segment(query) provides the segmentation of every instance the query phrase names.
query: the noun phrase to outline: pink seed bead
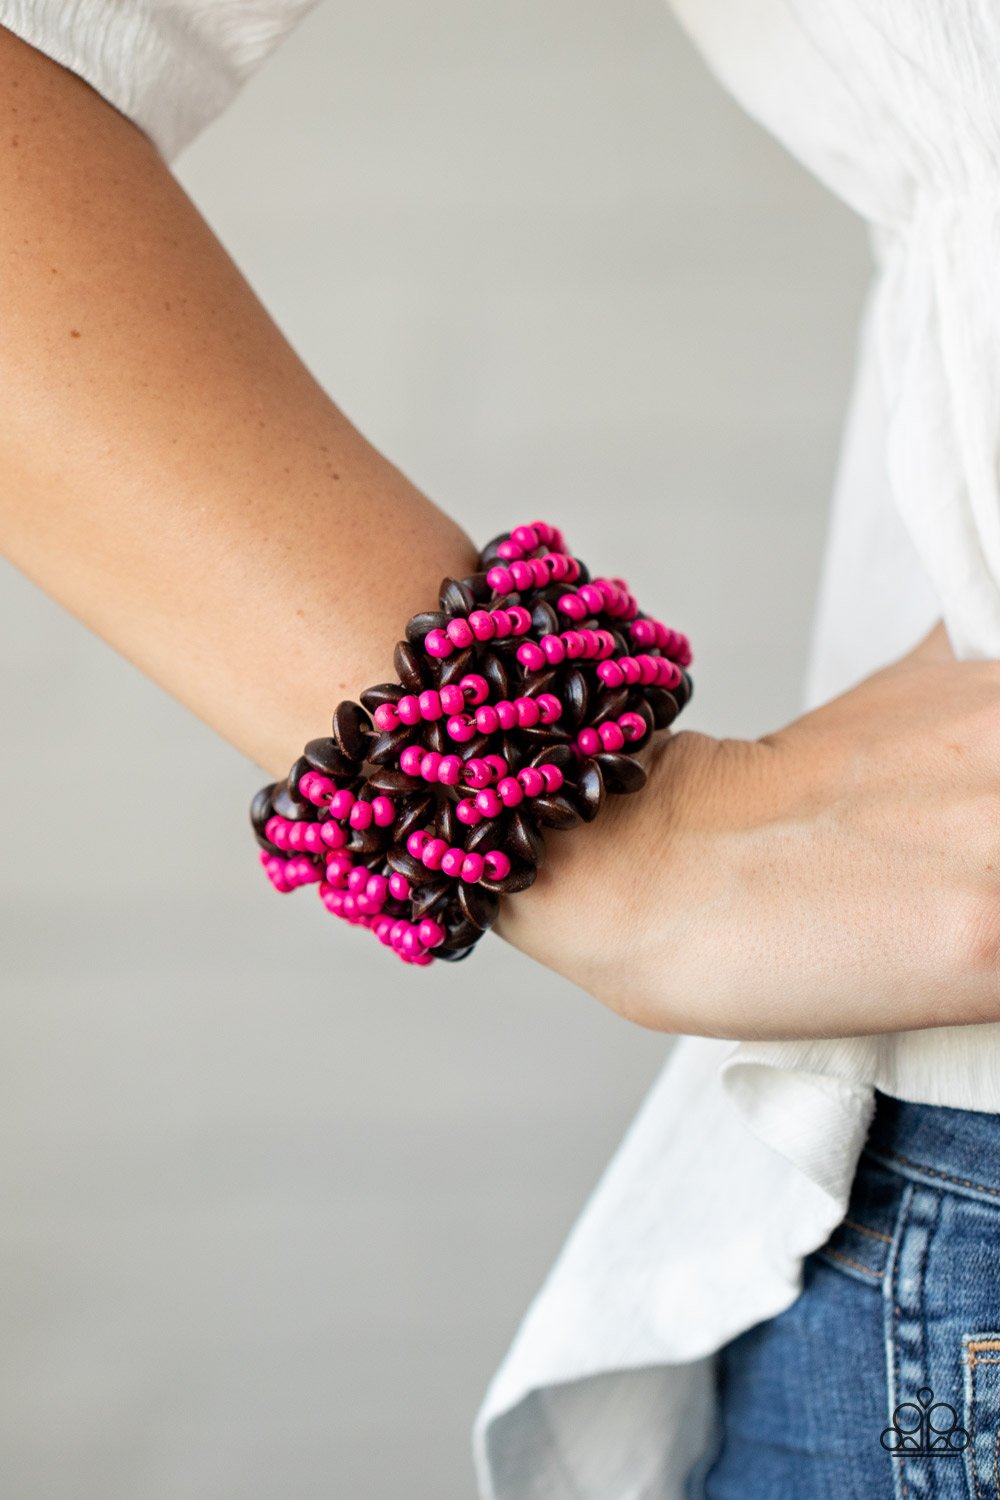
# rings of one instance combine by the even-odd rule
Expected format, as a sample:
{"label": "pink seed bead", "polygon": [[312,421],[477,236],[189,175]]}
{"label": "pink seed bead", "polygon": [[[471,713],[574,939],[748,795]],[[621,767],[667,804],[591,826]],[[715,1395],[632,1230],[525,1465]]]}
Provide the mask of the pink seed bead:
{"label": "pink seed bead", "polygon": [[345,882],[350,871],[354,866],[353,858],[347,850],[341,850],[328,857],[326,864],[326,872],[327,880],[333,883]]}
{"label": "pink seed bead", "polygon": [[373,721],[376,727],[383,732],[393,731],[399,727],[400,720],[395,705],[390,703],[385,703],[378,706],[373,715]]}
{"label": "pink seed bead", "polygon": [[562,639],[564,643],[567,656],[571,659],[576,659],[583,655],[584,646],[582,637],[578,631],[570,630],[562,633]]}
{"label": "pink seed bead", "polygon": [[512,633],[517,636],[523,635],[531,627],[531,614],[524,606],[509,606],[507,611],[512,621]]}
{"label": "pink seed bead", "polygon": [[657,644],[655,623],[648,619],[635,619],[630,626],[630,638],[637,646],[652,646]]}
{"label": "pink seed bead", "polygon": [[485,704],[475,710],[475,724],[478,733],[489,734],[497,732],[500,723],[496,708],[491,705]]}
{"label": "pink seed bead", "polygon": [[457,618],[450,621],[446,629],[447,638],[459,649],[464,649],[472,644],[474,636],[467,620],[463,618]]}
{"label": "pink seed bead", "polygon": [[626,712],[620,716],[617,722],[628,740],[635,740],[642,737],[645,733],[647,728],[645,720],[638,713]]}
{"label": "pink seed bead", "polygon": [[478,731],[474,722],[465,714],[459,714],[449,718],[446,723],[446,731],[450,738],[459,743],[465,743],[476,737]]}
{"label": "pink seed bead", "polygon": [[540,771],[535,767],[525,767],[517,773],[517,779],[520,783],[527,797],[533,797],[539,795],[544,789],[544,779]]}
{"label": "pink seed bead", "polygon": [[433,837],[427,841],[420,856],[422,863],[429,869],[436,870],[440,868],[442,859],[449,846],[444,839]]}
{"label": "pink seed bead", "polygon": [[397,919],[392,925],[389,934],[393,947],[398,947],[402,939],[404,933],[410,925],[403,919]]}
{"label": "pink seed bead", "polygon": [[659,673],[659,659],[643,653],[636,657],[640,670],[640,681],[645,685],[651,684],[657,680]]}
{"label": "pink seed bead", "polygon": [[365,887],[365,893],[368,899],[380,907],[385,901],[388,891],[388,881],[384,875],[372,874],[368,877]]}
{"label": "pink seed bead", "polygon": [[426,948],[433,948],[438,946],[444,941],[446,934],[444,927],[439,923],[430,918],[424,918],[418,925],[417,930],[420,941]]}
{"label": "pink seed bead", "polygon": [[342,847],[346,844],[348,835],[339,823],[331,819],[319,825],[322,840],[325,846],[335,850]]}
{"label": "pink seed bead", "polygon": [[478,609],[471,612],[467,620],[476,639],[481,642],[487,642],[496,635],[496,628],[493,620],[489,612],[482,609]]}
{"label": "pink seed bead", "polygon": [[440,696],[436,690],[429,689],[421,692],[418,696],[418,704],[422,719],[426,721],[433,721],[439,719],[442,714],[442,706]]}
{"label": "pink seed bead", "polygon": [[467,785],[477,789],[488,785],[492,778],[490,767],[483,758],[474,757],[465,763],[464,775]]}
{"label": "pink seed bead", "polygon": [[416,859],[422,859],[423,853],[430,837],[425,830],[416,829],[409,834],[406,844],[407,851]]}
{"label": "pink seed bead", "polygon": [[352,828],[363,830],[371,826],[373,819],[373,810],[370,802],[358,800],[354,803],[349,815],[349,823]]}
{"label": "pink seed bead", "polygon": [[294,822],[289,830],[287,842],[290,849],[298,851],[304,847],[303,838],[305,827],[301,822]]}
{"label": "pink seed bead", "polygon": [[395,819],[395,805],[390,797],[380,794],[373,799],[371,804],[373,812],[374,824],[379,827],[390,827]]}
{"label": "pink seed bead", "polygon": [[487,766],[493,771],[495,779],[508,774],[508,766],[504,757],[496,753],[488,753],[483,758]]}
{"label": "pink seed bead", "polygon": [[673,662],[661,658],[663,665],[661,669],[660,681],[662,685],[669,689],[678,685],[681,680],[681,672],[679,667]]}
{"label": "pink seed bead", "polygon": [[577,745],[582,754],[589,755],[599,753],[601,749],[600,736],[594,728],[583,728],[577,736]]}
{"label": "pink seed bead", "polygon": [[580,585],[577,591],[578,596],[583,602],[590,613],[600,612],[604,607],[604,599],[599,588],[589,583]]}
{"label": "pink seed bead", "polygon": [[489,611],[495,627],[496,638],[500,639],[510,635],[512,622],[509,613],[503,609],[496,609]]}
{"label": "pink seed bead", "polygon": [[559,598],[557,606],[560,612],[577,621],[583,620],[587,614],[587,608],[578,595],[567,593]]}
{"label": "pink seed bead", "polygon": [[399,872],[392,872],[388,878],[389,892],[396,900],[405,900],[409,898],[411,888],[408,879]]}
{"label": "pink seed bead", "polygon": [[561,553],[550,553],[547,559],[553,581],[561,582],[567,579],[569,571],[566,558]]}
{"label": "pink seed bead", "polygon": [[427,951],[420,951],[409,961],[416,966],[427,966],[433,962],[433,955]]}
{"label": "pink seed bead", "polygon": [[532,559],[528,565],[531,569],[533,582],[536,587],[545,587],[548,583],[550,579],[549,570],[545,563],[542,559]]}
{"label": "pink seed bead", "polygon": [[416,777],[420,775],[420,767],[424,752],[423,747],[419,745],[411,745],[404,748],[400,755],[400,769],[407,775]]}
{"label": "pink seed bead", "polygon": [[546,763],[539,767],[545,782],[546,792],[551,793],[559,792],[564,783],[564,775],[557,765]]}
{"label": "pink seed bead", "polygon": [[515,705],[518,726],[524,728],[529,728],[537,725],[541,717],[541,710],[536,700],[530,697],[522,696],[515,700]]}
{"label": "pink seed bead", "polygon": [[442,758],[440,752],[428,751],[422,756],[420,764],[420,774],[423,779],[429,782],[436,782],[438,769]]}
{"label": "pink seed bead", "polygon": [[523,550],[511,539],[500,543],[497,548],[497,555],[507,561],[523,558]]}
{"label": "pink seed bead", "polygon": [[443,785],[457,785],[461,778],[463,769],[463,763],[460,757],[456,755],[445,755],[441,758],[438,768],[438,782]]}
{"label": "pink seed bead", "polygon": [[509,858],[501,851],[495,850],[486,852],[484,859],[487,873],[496,880],[502,880],[510,873],[511,865]]}
{"label": "pink seed bead", "polygon": [[455,684],[450,684],[441,688],[438,695],[442,711],[447,715],[459,714],[464,710],[465,702],[465,695],[460,687]]}
{"label": "pink seed bead", "polygon": [[439,865],[442,872],[454,878],[458,878],[462,863],[465,857],[465,851],[457,847],[448,847],[442,857]]}
{"label": "pink seed bead", "polygon": [[626,656],[619,659],[619,664],[626,683],[630,685],[634,685],[641,680],[641,670],[638,664],[634,658]]}
{"label": "pink seed bead", "polygon": [[445,658],[451,655],[454,649],[454,645],[444,630],[437,628],[431,630],[424,639],[425,651],[434,658]]}
{"label": "pink seed bead", "polygon": [[407,726],[413,726],[422,722],[418,697],[411,695],[406,695],[401,698],[396,706],[398,715],[401,723]]}
{"label": "pink seed bead", "polygon": [[507,700],[501,700],[495,705],[500,729],[506,732],[518,726],[518,714],[515,704]]}
{"label": "pink seed bead", "polygon": [[496,791],[505,807],[516,807],[524,798],[524,789],[515,777],[505,777],[498,782]]}
{"label": "pink seed bead", "polygon": [[616,752],[622,749],[625,743],[625,736],[619,725],[612,721],[607,721],[598,726],[598,732],[603,749],[608,752]]}
{"label": "pink seed bead", "polygon": [[342,788],[336,792],[330,803],[329,808],[332,817],[338,820],[347,819],[355,801],[354,795],[348,788]]}
{"label": "pink seed bead", "polygon": [[353,920],[357,910],[355,897],[351,894],[347,894],[343,897],[340,909],[343,916],[349,920]]}
{"label": "pink seed bead", "polygon": [[547,664],[547,658],[545,653],[539,645],[533,642],[523,642],[517,649],[517,659],[527,671],[535,672],[543,670]]}
{"label": "pink seed bead", "polygon": [[478,811],[485,817],[497,817],[503,810],[503,804],[493,788],[487,788],[477,793],[475,800],[475,805]]}
{"label": "pink seed bead", "polygon": [[466,826],[475,826],[482,821],[483,816],[476,806],[474,800],[468,798],[459,801],[456,806],[456,816],[461,823]]}
{"label": "pink seed bead", "polygon": [[502,565],[495,565],[487,571],[486,580],[493,592],[504,594],[512,591],[514,584],[509,568]]}
{"label": "pink seed bead", "polygon": [[584,645],[584,655],[590,659],[596,656],[600,647],[600,643],[595,630],[584,628],[579,633]]}
{"label": "pink seed bead", "polygon": [[514,528],[511,534],[511,540],[518,544],[526,553],[536,550],[540,544],[539,536],[535,528],[530,525],[522,525]]}
{"label": "pink seed bead", "polygon": [[347,889],[354,894],[365,889],[368,878],[368,871],[362,866],[357,866],[350,871],[347,880]]}
{"label": "pink seed bead", "polygon": [[489,685],[484,677],[480,674],[472,673],[465,676],[461,679],[458,685],[463,691],[470,706],[475,707],[485,702],[489,695]]}
{"label": "pink seed bead", "polygon": [[485,868],[485,863],[483,857],[475,853],[465,855],[460,872],[460,879],[467,883],[475,883],[481,878]]}
{"label": "pink seed bead", "polygon": [[599,663],[597,670],[597,677],[609,688],[618,688],[625,682],[624,675],[618,663],[610,660],[606,660]]}
{"label": "pink seed bead", "polygon": [[548,724],[555,722],[561,717],[563,706],[559,698],[553,694],[544,692],[537,695],[535,699],[538,705],[543,723]]}
{"label": "pink seed bead", "polygon": [[411,955],[415,955],[421,948],[420,942],[416,928],[410,925],[405,928],[400,939],[400,947],[404,953]]}
{"label": "pink seed bead", "polygon": [[384,945],[388,946],[390,942],[389,931],[392,925],[392,919],[387,916],[382,916],[373,924],[373,930],[379,941]]}
{"label": "pink seed bead", "polygon": [[566,657],[566,647],[564,642],[559,636],[548,634],[541,638],[539,645],[548,663],[555,665],[561,663]]}

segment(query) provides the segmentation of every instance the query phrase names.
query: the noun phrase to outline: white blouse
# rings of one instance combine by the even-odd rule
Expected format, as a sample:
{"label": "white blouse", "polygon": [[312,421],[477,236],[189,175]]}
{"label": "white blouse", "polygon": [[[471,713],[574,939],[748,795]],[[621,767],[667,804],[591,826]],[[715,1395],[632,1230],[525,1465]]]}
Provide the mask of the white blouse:
{"label": "white blouse", "polygon": [[[671,0],[675,13],[727,90],[868,223],[877,266],[862,319],[856,369],[837,477],[804,708],[815,706],[908,649],[943,615],[957,655],[1000,657],[1000,88],[1000,8],[972,0]],[[841,1220],[873,1107],[873,1089],[917,1101],[1000,1112],[1000,1029],[988,1025],[829,1041],[751,1044],[684,1036],[676,1046],[569,1236],[484,1397],[472,1434],[480,1494],[492,1500],[682,1500],[683,1478],[712,1435],[712,1355],[725,1341],[791,1304],[801,1287],[801,1262]],[[209,122],[316,0],[158,0],[125,7],[116,0],[0,0],[0,22],[80,75],[146,132],[169,162]]]}

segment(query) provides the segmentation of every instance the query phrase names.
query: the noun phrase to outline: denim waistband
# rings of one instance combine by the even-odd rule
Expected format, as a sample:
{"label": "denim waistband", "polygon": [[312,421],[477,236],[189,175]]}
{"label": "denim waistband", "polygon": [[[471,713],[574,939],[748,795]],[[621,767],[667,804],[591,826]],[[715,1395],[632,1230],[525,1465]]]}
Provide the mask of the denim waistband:
{"label": "denim waistband", "polygon": [[1000,1201],[1000,1114],[901,1100],[876,1091],[875,1111],[864,1149],[903,1175],[955,1191]]}

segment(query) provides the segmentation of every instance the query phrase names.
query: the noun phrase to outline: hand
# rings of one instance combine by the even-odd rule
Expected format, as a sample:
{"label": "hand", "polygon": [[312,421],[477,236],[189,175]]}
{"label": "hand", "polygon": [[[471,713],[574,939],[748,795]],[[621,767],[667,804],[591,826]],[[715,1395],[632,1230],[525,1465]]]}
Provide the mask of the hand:
{"label": "hand", "polygon": [[627,1018],[653,1029],[746,1039],[841,1036],[1000,1020],[1000,661],[957,662],[940,624],[910,654],[827,704],[760,740],[715,739],[690,730],[670,734],[646,750],[649,785],[638,795],[611,798],[595,823],[555,837],[535,887],[502,903],[499,935],[576,982]]}

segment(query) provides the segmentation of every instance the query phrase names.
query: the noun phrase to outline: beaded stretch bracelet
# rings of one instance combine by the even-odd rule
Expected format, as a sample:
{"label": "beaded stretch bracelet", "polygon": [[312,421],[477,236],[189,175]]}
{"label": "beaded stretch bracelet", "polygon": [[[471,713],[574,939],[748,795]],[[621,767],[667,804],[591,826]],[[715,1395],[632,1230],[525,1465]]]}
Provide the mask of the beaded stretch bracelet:
{"label": "beaded stretch bracelet", "polygon": [[254,797],[250,814],[263,868],[279,892],[314,883],[327,910],[367,929],[407,963],[464,959],[497,917],[500,895],[523,891],[533,883],[544,855],[543,828],[564,829],[597,817],[607,794],[640,791],[647,775],[635,756],[656,729],[668,727],[692,695],[688,638],[643,614],[622,578],[595,578],[567,549],[559,528],[537,521],[498,536],[482,550],[473,576],[441,583],[440,610],[414,615],[393,655],[398,682],[378,684],[336,706],[331,737],[310,740],[284,780],[265,786]]}

